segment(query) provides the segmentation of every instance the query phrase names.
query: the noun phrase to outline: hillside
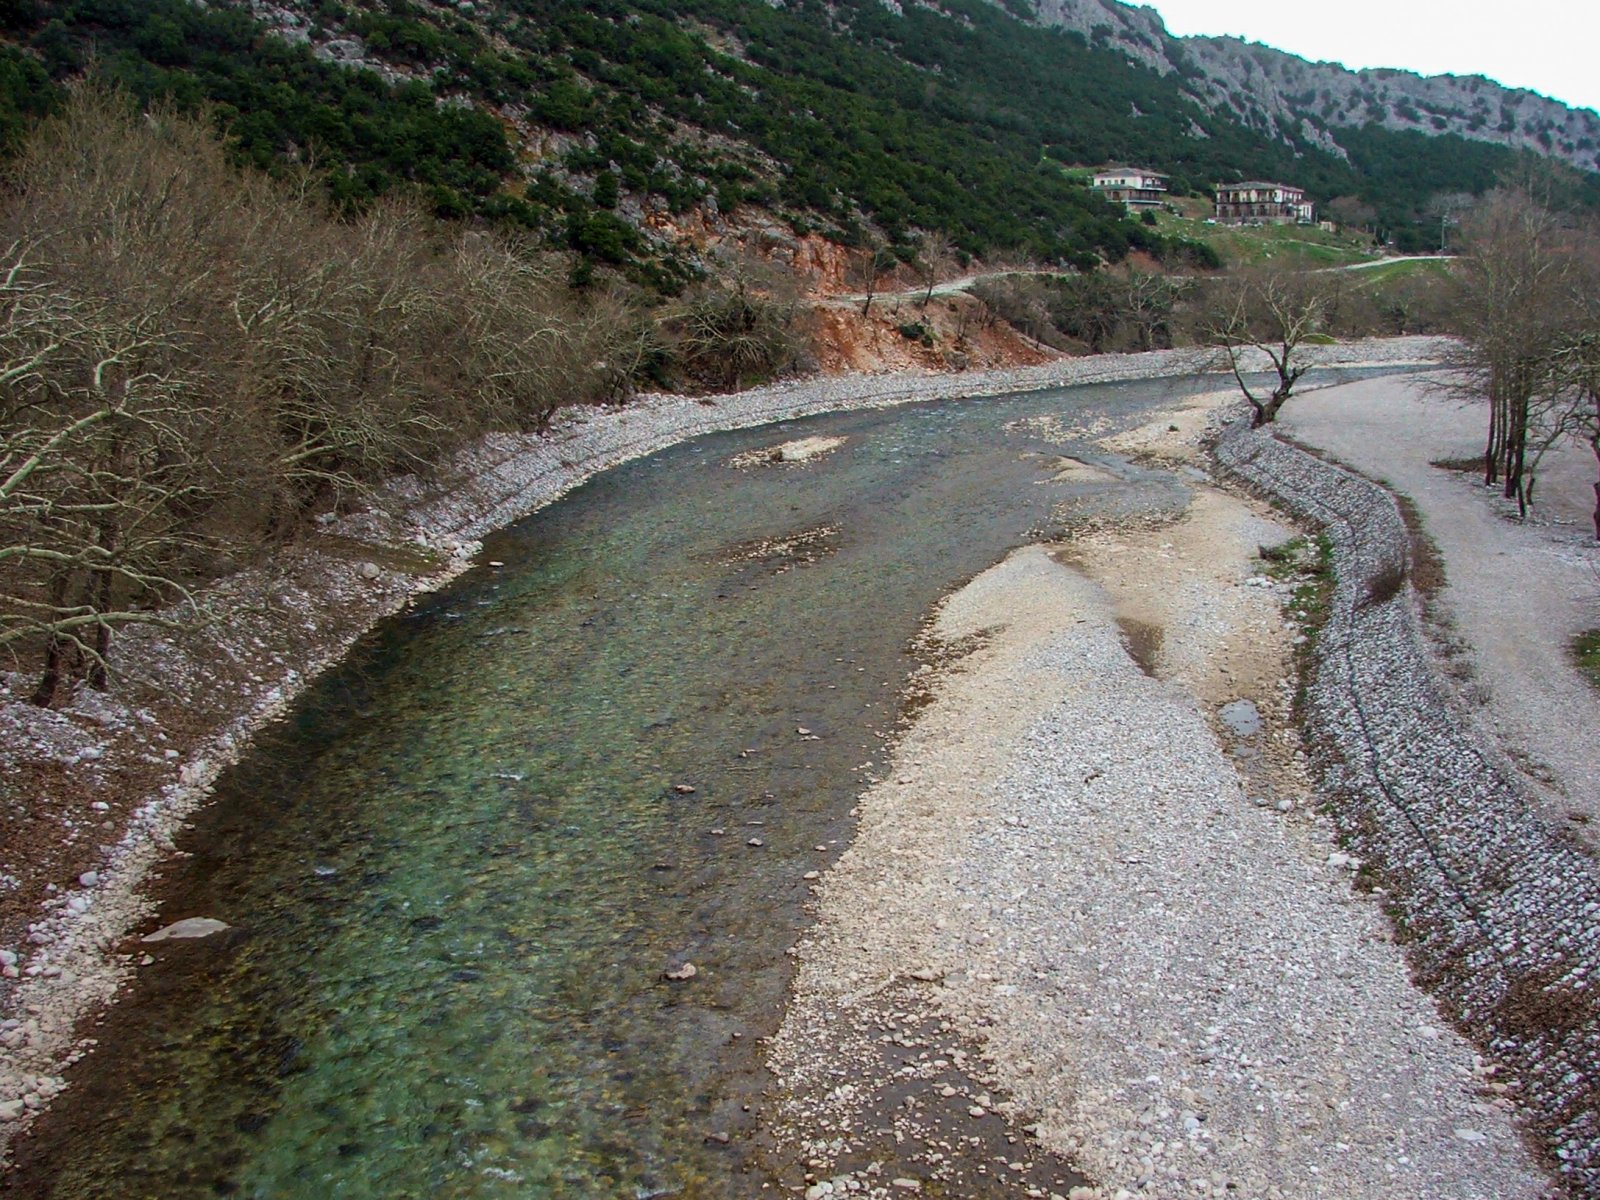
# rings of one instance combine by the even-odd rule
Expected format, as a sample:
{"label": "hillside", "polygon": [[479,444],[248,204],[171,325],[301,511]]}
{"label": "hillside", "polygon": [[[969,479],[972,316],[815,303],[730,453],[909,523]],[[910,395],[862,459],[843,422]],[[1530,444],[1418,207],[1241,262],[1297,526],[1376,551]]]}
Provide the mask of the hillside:
{"label": "hillside", "polygon": [[[336,203],[353,211],[399,185],[421,187],[441,216],[478,216],[533,231],[544,244],[578,254],[581,273],[610,264],[660,292],[674,292],[708,267],[708,247],[730,239],[769,257],[794,260],[811,231],[854,247],[877,242],[903,262],[914,258],[926,232],[945,231],[963,254],[1009,253],[1082,267],[1139,250],[1171,263],[1194,257],[1192,248],[1126,218],[1061,168],[1130,158],[1173,173],[1176,194],[1245,175],[1291,178],[1324,203],[1343,196],[1368,208],[1402,248],[1425,248],[1437,235],[1427,204],[1437,192],[1481,191],[1518,160],[1515,147],[1474,139],[1473,116],[1413,121],[1399,117],[1329,129],[1366,111],[1340,91],[1323,123],[1275,106],[1321,67],[1252,53],[1213,68],[1210,49],[1168,37],[1149,11],[1064,1],[1012,13],[979,0],[952,0],[938,9],[866,0],[800,0],[778,7],[752,0],[453,0],[313,0],[195,5],[185,0],[21,0],[0,10],[9,46],[0,60],[0,137],[9,138],[50,99],[49,85],[91,69],[145,100],[171,96],[186,108],[210,104],[241,160],[275,172],[296,161],[320,168]],[[1515,126],[1563,153],[1584,141],[1582,113],[1561,124],[1548,114]],[[1323,94],[1308,85],[1294,94],[1309,105]],[[1600,200],[1600,182],[1585,176],[1591,199]]]}

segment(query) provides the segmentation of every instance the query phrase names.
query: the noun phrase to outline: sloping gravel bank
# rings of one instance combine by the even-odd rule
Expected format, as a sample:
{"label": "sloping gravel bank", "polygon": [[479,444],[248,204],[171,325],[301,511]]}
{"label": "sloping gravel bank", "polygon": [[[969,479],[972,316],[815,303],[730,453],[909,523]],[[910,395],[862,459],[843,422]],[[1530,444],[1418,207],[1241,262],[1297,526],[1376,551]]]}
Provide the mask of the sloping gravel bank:
{"label": "sloping gravel bank", "polygon": [[1600,1050],[1600,883],[1593,863],[1536,817],[1519,791],[1463,732],[1431,668],[1408,584],[1409,534],[1392,496],[1378,485],[1254,430],[1241,420],[1226,428],[1214,452],[1221,467],[1325,529],[1335,548],[1337,582],[1329,615],[1317,646],[1317,672],[1308,695],[1308,716],[1335,818],[1363,856],[1378,865],[1417,972],[1457,1024],[1518,1075],[1522,1101],[1574,1193],[1600,1196]]}

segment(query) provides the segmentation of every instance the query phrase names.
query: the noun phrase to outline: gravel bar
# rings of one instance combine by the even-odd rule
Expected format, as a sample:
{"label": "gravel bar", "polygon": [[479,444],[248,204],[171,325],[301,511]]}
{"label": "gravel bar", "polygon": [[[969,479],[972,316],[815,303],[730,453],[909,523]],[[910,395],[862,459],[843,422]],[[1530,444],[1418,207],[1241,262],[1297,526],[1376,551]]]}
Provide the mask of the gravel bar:
{"label": "gravel bar", "polygon": [[[1431,997],[1413,984],[1379,903],[1351,888],[1353,861],[1300,806],[1254,803],[1192,692],[1178,682],[1148,675],[1129,653],[1104,590],[1032,546],[982,575],[942,605],[932,636],[953,648],[979,646],[948,671],[898,746],[886,778],[862,796],[857,839],[818,885],[819,921],[799,946],[794,997],[768,1059],[784,1089],[779,1141],[809,1168],[807,1197],[928,1190],[940,1195],[1303,1200],[1529,1200],[1549,1190],[1523,1144],[1493,1069],[1440,1020]],[[1252,633],[1242,581],[1189,577],[1207,596],[1195,634],[1214,649]],[[1053,1154],[1090,1178],[1070,1186],[1054,1185]],[[1182,532],[1168,525],[1143,552]]]}

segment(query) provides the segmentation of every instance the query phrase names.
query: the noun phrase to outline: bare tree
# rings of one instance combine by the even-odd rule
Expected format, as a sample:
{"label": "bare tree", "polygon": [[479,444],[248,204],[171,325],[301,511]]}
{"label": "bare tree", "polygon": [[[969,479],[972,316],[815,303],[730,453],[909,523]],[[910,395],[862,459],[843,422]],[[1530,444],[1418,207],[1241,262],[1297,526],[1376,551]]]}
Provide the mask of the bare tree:
{"label": "bare tree", "polygon": [[71,679],[105,687],[112,631],[129,622],[193,622],[192,591],[216,562],[297,534],[311,513],[368,495],[394,473],[430,470],[464,442],[489,429],[539,427],[559,405],[615,397],[649,353],[648,324],[604,287],[586,309],[567,289],[562,268],[519,241],[440,225],[411,200],[390,200],[348,224],[330,219],[303,177],[274,181],[240,175],[206,121],[160,109],[140,114],[122,95],[86,85],[32,137],[12,166],[0,210],[0,354],[0,648],[41,662],[40,703],[51,703]]}
{"label": "bare tree", "polygon": [[[1091,354],[1099,354],[1110,348],[1127,315],[1123,296],[1112,277],[1102,270],[1061,275],[1046,285],[1044,281],[1030,276],[1009,277],[1005,282],[1011,285],[1011,302],[1018,316],[1011,322],[1022,328],[1025,320],[1030,327],[1024,330],[1037,340],[1051,339],[1057,331],[1084,343]],[[1031,300],[1045,310],[1043,321],[1032,316],[1022,300]],[[1049,328],[1041,328],[1047,321]]]}
{"label": "bare tree", "polygon": [[916,268],[925,288],[920,307],[926,309],[939,282],[954,270],[957,264],[955,246],[943,231],[933,231],[923,236],[916,261]]}
{"label": "bare tree", "polygon": [[1430,198],[1425,210],[1427,216],[1439,224],[1439,254],[1446,253],[1449,243],[1449,230],[1459,226],[1478,204],[1478,198],[1469,192],[1448,191],[1437,193]]}
{"label": "bare tree", "polygon": [[1055,291],[1041,278],[1032,274],[1012,273],[987,277],[976,281],[967,291],[980,301],[991,321],[1003,321],[1027,337],[1045,344],[1059,347],[1063,343],[1060,326],[1061,293]]}
{"label": "bare tree", "polygon": [[37,278],[21,245],[12,244],[0,284],[0,648],[35,642],[43,646],[43,671],[34,702],[49,705],[67,674],[77,674],[103,690],[113,629],[132,623],[176,623],[161,607],[189,596],[181,580],[186,557],[205,540],[192,521],[217,483],[215,470],[197,451],[212,447],[217,413],[196,398],[191,381],[170,364],[170,345],[157,321],[131,319],[53,287]]}
{"label": "bare tree", "polygon": [[[1240,275],[1214,285],[1204,303],[1200,324],[1201,336],[1217,349],[1252,411],[1252,427],[1259,427],[1273,421],[1309,367],[1301,352],[1307,341],[1320,333],[1325,322],[1326,300],[1323,281],[1311,275],[1286,272],[1260,272]],[[1246,381],[1246,358],[1253,351],[1265,356],[1276,376],[1270,392],[1263,392]]]}
{"label": "bare tree", "polygon": [[1129,268],[1117,276],[1122,300],[1123,324],[1131,335],[1132,349],[1139,351],[1148,351],[1172,346],[1172,326],[1178,302],[1191,285],[1188,280],[1175,276]]}
{"label": "bare tree", "polygon": [[[1591,329],[1578,333],[1565,341],[1555,354],[1555,369],[1564,382],[1568,402],[1561,412],[1557,426],[1560,434],[1575,437],[1588,444],[1600,470],[1600,330]],[[1593,485],[1595,500],[1593,519],[1596,539],[1600,541],[1600,477]]]}
{"label": "bare tree", "polygon": [[1377,216],[1376,209],[1370,204],[1353,195],[1337,196],[1325,206],[1326,211],[1343,226],[1356,227],[1370,232]]}
{"label": "bare tree", "polygon": [[1489,195],[1464,223],[1465,267],[1460,287],[1459,321],[1463,349],[1456,362],[1468,393],[1489,398],[1489,419],[1484,455],[1485,484],[1501,483],[1504,495],[1526,512],[1528,451],[1538,398],[1552,394],[1551,353],[1558,343],[1570,307],[1570,238],[1554,214],[1525,192],[1504,190]]}
{"label": "bare tree", "polygon": [[863,299],[861,311],[864,317],[870,314],[871,306],[886,274],[898,263],[887,247],[874,238],[869,238],[863,250],[851,256],[846,270],[846,280],[857,289]]}
{"label": "bare tree", "polygon": [[797,325],[798,293],[792,277],[751,256],[728,259],[720,281],[706,283],[691,293],[671,317],[685,365],[704,382],[732,390],[742,386],[750,376],[773,374],[788,366],[800,352],[801,339]]}

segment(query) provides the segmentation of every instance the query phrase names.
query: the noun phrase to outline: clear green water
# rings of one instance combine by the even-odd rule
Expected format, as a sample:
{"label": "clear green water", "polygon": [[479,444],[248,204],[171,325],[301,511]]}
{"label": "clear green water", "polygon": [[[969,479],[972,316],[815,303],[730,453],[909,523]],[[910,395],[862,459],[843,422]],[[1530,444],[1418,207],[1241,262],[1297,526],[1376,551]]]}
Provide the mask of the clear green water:
{"label": "clear green water", "polygon": [[[1087,487],[1048,483],[1059,446],[1008,423],[1038,413],[1123,425],[1197,382],[1105,386],[824,418],[703,439],[607,474],[491,542],[484,557],[503,559],[374,632],[228,775],[165,879],[162,919],[216,915],[237,927],[222,939],[164,949],[98,1034],[107,1045],[75,1071],[73,1090],[21,1151],[14,1194],[60,1197],[588,1197],[752,1195],[771,1174],[758,1149],[763,1086],[757,1039],[774,1028],[788,977],[785,954],[803,924],[804,872],[824,867],[849,836],[848,811],[894,722],[911,637],[935,601],[1045,524],[1051,505],[1182,504],[1184,486],[1169,476],[1127,468],[1122,482]],[[737,472],[720,465],[731,453],[803,434],[845,434],[847,446],[814,464]],[[752,542],[837,526],[814,562],[746,555]],[[686,959],[699,969],[693,981],[670,983],[661,972]]]}

